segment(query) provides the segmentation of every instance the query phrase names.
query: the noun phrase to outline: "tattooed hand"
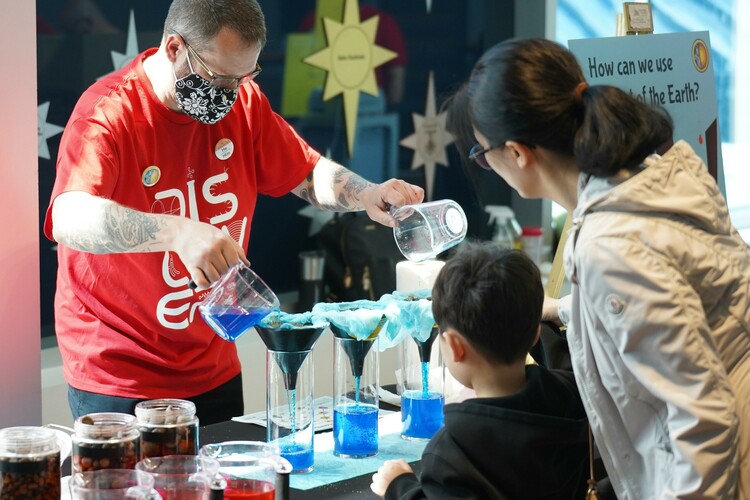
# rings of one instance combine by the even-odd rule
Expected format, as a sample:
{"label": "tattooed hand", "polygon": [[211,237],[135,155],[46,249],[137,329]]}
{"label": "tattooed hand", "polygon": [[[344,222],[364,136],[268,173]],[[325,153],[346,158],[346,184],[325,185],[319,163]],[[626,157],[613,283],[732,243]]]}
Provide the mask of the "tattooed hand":
{"label": "tattooed hand", "polygon": [[424,192],[421,187],[409,184],[401,180],[392,179],[380,184],[374,184],[328,159],[321,157],[315,167],[304,181],[292,191],[297,195],[319,209],[337,211],[352,211],[365,210],[371,219],[387,226],[393,226],[395,222],[388,212],[388,206],[398,207],[409,204],[422,202]]}

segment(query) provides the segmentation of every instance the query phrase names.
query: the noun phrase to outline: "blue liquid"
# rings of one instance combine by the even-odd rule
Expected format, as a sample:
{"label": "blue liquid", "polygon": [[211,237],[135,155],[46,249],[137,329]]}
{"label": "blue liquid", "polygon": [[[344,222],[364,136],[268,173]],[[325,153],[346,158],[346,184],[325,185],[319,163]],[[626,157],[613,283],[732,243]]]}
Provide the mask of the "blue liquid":
{"label": "blue liquid", "polygon": [[293,468],[293,472],[308,472],[312,470],[314,462],[314,452],[312,447],[306,447],[296,443],[281,445],[281,456],[289,461]]}
{"label": "blue liquid", "polygon": [[271,313],[275,309],[267,308],[244,308],[237,306],[213,306],[207,309],[201,307],[199,309],[203,318],[215,331],[220,337],[228,341],[234,341],[249,329],[257,324],[266,316]]}
{"label": "blue liquid", "polygon": [[297,429],[296,420],[296,388],[289,391],[292,395],[288,396],[289,403],[290,421],[290,426],[292,437],[296,433]]}
{"label": "blue liquid", "polygon": [[429,362],[421,362],[422,387],[422,399],[429,399]]}
{"label": "blue liquid", "polygon": [[360,400],[360,389],[361,377],[356,375],[355,380],[355,401],[357,406],[359,406]]}
{"label": "blue liquid", "polygon": [[338,456],[351,457],[355,458],[375,455],[378,450],[378,409],[371,405],[338,405],[334,410],[333,432],[334,436],[334,454]]}
{"label": "blue liquid", "polygon": [[434,392],[429,393],[427,398],[422,397],[422,391],[418,390],[407,391],[402,394],[402,420],[403,426],[402,433],[402,437],[414,439],[430,439],[444,425],[444,416],[443,412],[444,398],[442,394]]}

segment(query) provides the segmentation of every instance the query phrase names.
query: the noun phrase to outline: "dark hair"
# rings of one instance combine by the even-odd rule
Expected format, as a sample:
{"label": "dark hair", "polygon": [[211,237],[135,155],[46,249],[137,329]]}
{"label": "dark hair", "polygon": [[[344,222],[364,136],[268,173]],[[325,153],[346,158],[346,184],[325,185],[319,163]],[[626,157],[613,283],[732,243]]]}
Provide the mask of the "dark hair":
{"label": "dark hair", "polygon": [[469,100],[467,93],[467,89],[468,83],[464,83],[453,93],[448,96],[441,105],[441,112],[446,112],[446,129],[454,136],[454,144],[461,155],[462,159],[466,158],[471,148],[476,142],[474,135],[470,116],[468,112]]}
{"label": "dark hair", "polygon": [[266,28],[263,12],[256,0],[172,0],[165,22],[164,29],[165,34],[173,32],[179,33],[193,46],[197,49],[204,48],[210,41],[214,39],[222,28],[228,28],[238,33],[248,46],[258,44],[262,48],[266,42]]}
{"label": "dark hair", "polygon": [[508,364],[523,359],[533,345],[541,318],[544,293],[539,270],[530,258],[518,250],[509,250],[492,243],[466,242],[455,255],[448,260],[437,276],[432,292],[432,308],[435,320],[441,329],[452,328],[462,335],[489,360]]}
{"label": "dark hair", "polygon": [[530,145],[536,145],[564,155],[574,156],[580,171],[597,176],[607,177],[624,168],[631,169],[637,167],[643,159],[672,138],[672,122],[665,110],[649,107],[622,90],[612,86],[596,85],[577,91],[579,84],[585,81],[581,68],[573,54],[559,44],[545,39],[512,39],[500,43],[485,52],[473,68],[468,88],[469,112],[473,126],[494,146],[511,140]]}
{"label": "dark hair", "polygon": [[[474,193],[478,198],[482,191],[481,169],[475,167],[468,157],[469,152],[476,142],[468,110],[469,103],[467,92],[467,83],[463,83],[454,93],[447,96],[440,106],[440,113],[446,112],[446,130],[452,134],[454,139],[453,144],[459,155],[461,165],[465,174],[474,188]],[[479,203],[483,201],[478,199]]]}

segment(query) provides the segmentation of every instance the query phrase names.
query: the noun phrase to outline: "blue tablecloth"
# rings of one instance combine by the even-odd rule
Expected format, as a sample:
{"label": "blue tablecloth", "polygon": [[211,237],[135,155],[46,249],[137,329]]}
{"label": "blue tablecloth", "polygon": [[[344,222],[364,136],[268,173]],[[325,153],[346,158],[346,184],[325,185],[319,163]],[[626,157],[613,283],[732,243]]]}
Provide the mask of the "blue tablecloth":
{"label": "blue tablecloth", "polygon": [[347,479],[375,472],[385,460],[394,459],[404,459],[408,462],[419,460],[426,445],[426,440],[418,441],[406,440],[400,437],[401,427],[401,416],[399,411],[379,419],[379,432],[378,453],[374,456],[362,458],[343,458],[333,455],[333,432],[328,432],[316,434],[314,440],[314,467],[312,472],[303,474],[295,474],[290,477],[290,486],[295,489],[306,490],[333,483]]}

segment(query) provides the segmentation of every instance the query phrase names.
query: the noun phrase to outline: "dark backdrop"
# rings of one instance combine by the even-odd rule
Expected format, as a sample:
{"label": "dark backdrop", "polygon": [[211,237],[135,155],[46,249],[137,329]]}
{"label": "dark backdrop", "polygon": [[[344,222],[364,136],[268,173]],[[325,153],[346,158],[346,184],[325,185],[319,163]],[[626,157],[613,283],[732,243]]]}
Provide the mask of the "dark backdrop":
{"label": "dark backdrop", "polygon": [[[38,103],[50,102],[47,123],[64,126],[80,94],[98,77],[112,70],[111,51],[124,52],[131,9],[135,16],[139,52],[158,44],[169,1],[161,0],[37,0],[38,26]],[[392,15],[401,27],[409,60],[403,101],[388,110],[398,114],[400,139],[413,134],[412,113],[424,114],[429,71],[434,71],[438,106],[468,75],[473,64],[485,48],[485,40],[495,41],[513,36],[513,2],[509,0],[433,0],[431,12],[427,14],[425,1],[382,0],[370,3]],[[279,293],[296,291],[299,281],[298,252],[316,247],[316,240],[308,236],[309,220],[296,213],[306,205],[292,194],[278,199],[261,196],[252,225],[249,256],[256,271]],[[498,176],[481,176],[482,200],[478,199],[464,171],[455,148],[449,148],[450,167],[437,166],[433,199],[452,198],[463,206],[469,219],[469,237],[487,237],[487,218],[482,209],[483,204],[510,204],[510,189]],[[315,7],[315,0],[261,0],[268,24],[269,42],[260,59],[264,71],[258,81],[274,108],[280,111],[286,33],[296,31],[303,17]],[[42,335],[53,335],[53,302],[57,264],[54,244],[42,236],[40,246]],[[54,180],[56,158],[60,134],[47,139],[51,160],[39,158],[40,233]],[[424,169],[411,170],[412,150],[398,146],[398,176],[424,187]],[[98,15],[116,32],[98,32],[95,24],[73,24],[70,8],[76,3],[79,17]],[[485,20],[486,12],[491,12],[497,19]],[[507,4],[507,8],[497,9],[497,1]],[[325,144],[317,144],[310,138],[310,143],[322,150]],[[333,158],[346,164],[350,158]]]}

